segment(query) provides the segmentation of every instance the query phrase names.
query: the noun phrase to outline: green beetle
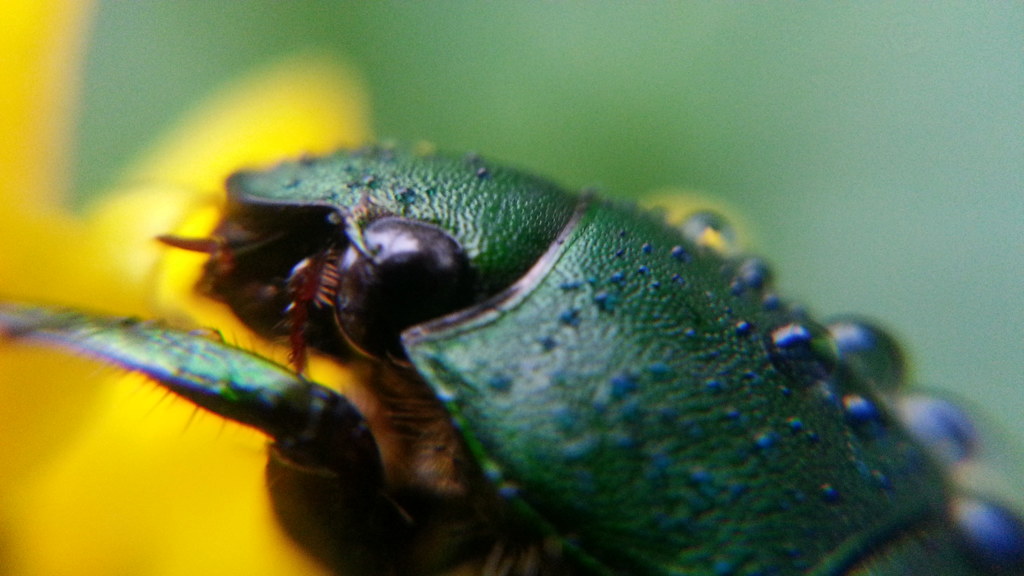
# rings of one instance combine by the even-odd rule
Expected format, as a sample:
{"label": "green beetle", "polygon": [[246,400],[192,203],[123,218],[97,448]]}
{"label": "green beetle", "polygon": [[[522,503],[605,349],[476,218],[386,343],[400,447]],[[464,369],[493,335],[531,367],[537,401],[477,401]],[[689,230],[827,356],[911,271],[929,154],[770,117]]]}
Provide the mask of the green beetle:
{"label": "green beetle", "polygon": [[[210,253],[198,291],[225,304],[263,337],[289,342],[293,367],[285,367],[203,333],[170,329],[160,324],[16,304],[0,306],[0,335],[58,343],[144,373],[169,390],[215,413],[262,430],[273,439],[271,493],[283,525],[316,556],[348,574],[431,574],[476,558],[483,574],[720,575],[1018,574],[1024,572],[1024,522],[1006,507],[954,488],[949,470],[974,457],[971,422],[950,403],[905,393],[899,349],[884,332],[863,321],[843,318],[825,327],[774,294],[764,262],[720,248],[724,230],[714,216],[698,215],[677,228],[658,214],[584,194],[573,195],[543,180],[480,160],[373,148],[283,163],[265,172],[239,172],[229,179],[227,210],[210,239],[164,237],[171,246]],[[373,393],[371,409],[303,376],[304,357],[310,349],[355,367]]]}

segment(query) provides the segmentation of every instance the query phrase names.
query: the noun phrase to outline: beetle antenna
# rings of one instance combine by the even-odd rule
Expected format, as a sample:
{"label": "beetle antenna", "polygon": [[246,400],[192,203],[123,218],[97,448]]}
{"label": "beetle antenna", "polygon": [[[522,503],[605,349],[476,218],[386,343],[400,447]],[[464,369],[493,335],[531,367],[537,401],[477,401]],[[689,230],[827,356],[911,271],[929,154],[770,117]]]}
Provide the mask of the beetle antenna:
{"label": "beetle antenna", "polygon": [[227,244],[224,238],[217,236],[202,238],[185,237],[168,234],[157,235],[156,240],[168,246],[192,252],[208,254],[214,262],[217,270],[227,272],[233,269],[235,264],[234,253]]}

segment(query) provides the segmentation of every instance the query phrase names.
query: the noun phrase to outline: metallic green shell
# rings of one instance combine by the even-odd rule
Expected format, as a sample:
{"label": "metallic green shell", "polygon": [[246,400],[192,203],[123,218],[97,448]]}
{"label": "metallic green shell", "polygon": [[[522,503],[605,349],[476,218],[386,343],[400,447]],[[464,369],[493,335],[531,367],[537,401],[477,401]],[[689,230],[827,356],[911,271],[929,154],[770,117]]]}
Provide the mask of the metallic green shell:
{"label": "metallic green shell", "polygon": [[[829,369],[828,351],[806,350],[803,358],[785,359],[785,351],[774,350],[772,331],[792,323],[817,329],[783,311],[767,310],[759,300],[732,295],[724,259],[688,243],[681,233],[648,214],[609,203],[594,203],[561,245],[517,291],[485,304],[471,314],[410,330],[404,340],[412,360],[450,407],[476,454],[502,491],[555,532],[568,537],[588,563],[633,574],[837,574],[909,532],[940,521],[945,503],[945,479],[920,449],[886,414],[855,426],[844,411],[843,397],[851,394],[881,404],[864,385],[848,378],[837,386],[823,379]],[[950,572],[944,558],[921,558]]]}
{"label": "metallic green shell", "polygon": [[[979,574],[950,518],[954,500],[945,467],[889,413],[888,396],[894,393],[885,368],[880,385],[871,384],[873,359],[838,357],[836,339],[799,309],[743,285],[740,262],[693,240],[693,235],[635,207],[571,194],[545,181],[469,158],[423,156],[387,149],[373,149],[281,164],[271,170],[241,172],[230,178],[224,226],[255,239],[246,257],[260,261],[264,242],[290,245],[274,255],[301,258],[361,241],[363,226],[381,216],[398,216],[438,225],[460,243],[472,264],[477,305],[404,331],[402,341],[412,366],[443,402],[495,493],[542,536],[556,536],[586,574],[757,576],[816,575]],[[257,427],[302,460],[344,471],[349,461],[365,463],[375,488],[381,473],[376,444],[361,415],[344,397],[283,367],[203,334],[167,329],[159,325],[28,306],[1,305],[0,338],[34,338],[81,350],[146,374],[170,390],[224,416]],[[1023,529],[1014,517],[992,525],[1012,527],[1006,554],[1019,563]],[[259,285],[282,290],[294,261],[276,262],[271,278],[253,278]]]}
{"label": "metallic green shell", "polygon": [[515,282],[548,247],[573,213],[577,200],[549,182],[514,170],[486,166],[474,157],[462,159],[443,156],[418,156],[399,151],[373,149],[359,152],[342,152],[328,157],[283,163],[268,171],[238,172],[228,180],[228,217],[269,220],[270,227],[281,226],[277,219],[292,212],[311,209],[341,210],[348,226],[357,230],[349,236],[358,237],[358,229],[372,218],[384,214],[401,216],[437,225],[458,239],[482,282],[482,292],[495,292]]}

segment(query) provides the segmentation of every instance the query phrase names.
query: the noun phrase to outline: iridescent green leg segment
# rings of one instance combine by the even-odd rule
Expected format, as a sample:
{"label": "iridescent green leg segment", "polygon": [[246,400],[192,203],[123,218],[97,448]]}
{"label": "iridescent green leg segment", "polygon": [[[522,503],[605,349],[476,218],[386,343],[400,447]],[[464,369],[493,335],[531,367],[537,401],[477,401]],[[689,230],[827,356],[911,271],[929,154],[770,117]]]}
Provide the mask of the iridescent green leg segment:
{"label": "iridescent green leg segment", "polygon": [[267,359],[222,341],[216,333],[180,331],[155,322],[87,315],[67,309],[47,308],[0,303],[0,337],[14,340],[23,339],[79,351],[147,376],[166,389],[214,413],[264,432],[273,439],[280,454],[292,462],[342,474],[359,465],[358,475],[377,484],[381,483],[382,468],[375,441],[362,415],[344,396]]}

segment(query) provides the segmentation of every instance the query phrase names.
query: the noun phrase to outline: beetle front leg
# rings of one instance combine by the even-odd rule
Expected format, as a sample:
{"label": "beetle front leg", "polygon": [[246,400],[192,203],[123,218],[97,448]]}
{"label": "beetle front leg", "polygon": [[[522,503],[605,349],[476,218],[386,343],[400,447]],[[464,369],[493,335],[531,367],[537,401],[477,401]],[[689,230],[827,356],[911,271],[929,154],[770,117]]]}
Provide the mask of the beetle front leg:
{"label": "beetle front leg", "polygon": [[[382,463],[375,440],[362,414],[346,397],[265,358],[223,342],[216,332],[175,330],[154,322],[88,315],[71,310],[2,303],[0,307],[0,340],[38,342],[86,354],[147,376],[162,387],[218,415],[262,431],[274,440],[268,471],[272,501],[288,532],[316,554],[316,541],[344,539],[347,533],[313,535],[296,522],[296,513],[301,512],[307,526],[340,526],[345,518],[366,518],[371,506],[382,524],[380,531],[366,529],[365,521],[353,523],[364,532],[382,532],[394,525],[398,516],[384,495]],[[361,563],[360,573],[387,573],[387,568],[368,568]],[[377,557],[371,549],[381,544],[368,542],[364,558]],[[334,513],[335,519],[324,524],[318,516]],[[321,503],[319,511],[303,504],[304,500]],[[322,500],[324,491],[334,494],[330,500]]]}
{"label": "beetle front leg", "polygon": [[262,431],[273,439],[276,452],[285,459],[299,466],[322,470],[344,476],[357,472],[366,484],[381,486],[383,479],[382,466],[376,443],[361,413],[346,397],[269,360],[224,342],[217,333],[177,330],[152,322],[88,315],[71,310],[0,303],[0,339],[26,340],[55,345],[81,352],[147,376],[164,388],[216,414]]}
{"label": "beetle front leg", "polygon": [[29,340],[82,352],[147,376],[164,388],[216,414],[262,431],[273,439],[276,450],[286,458],[301,466],[323,469],[343,476],[356,467],[361,475],[379,486],[382,481],[382,466],[376,444],[363,416],[344,396],[267,359],[224,342],[216,332],[176,330],[155,322],[87,315],[71,310],[0,303],[0,337],[13,340]]}

